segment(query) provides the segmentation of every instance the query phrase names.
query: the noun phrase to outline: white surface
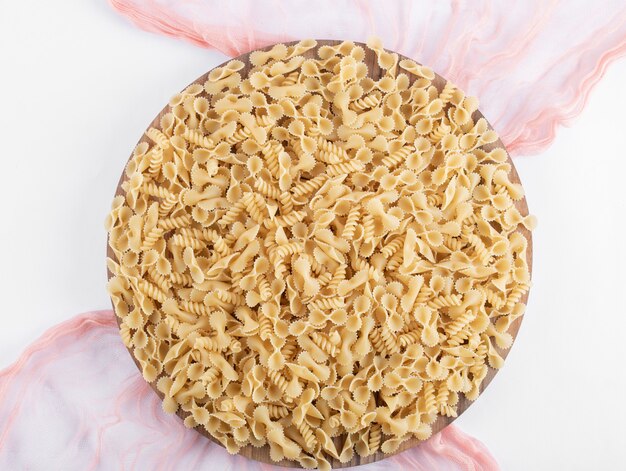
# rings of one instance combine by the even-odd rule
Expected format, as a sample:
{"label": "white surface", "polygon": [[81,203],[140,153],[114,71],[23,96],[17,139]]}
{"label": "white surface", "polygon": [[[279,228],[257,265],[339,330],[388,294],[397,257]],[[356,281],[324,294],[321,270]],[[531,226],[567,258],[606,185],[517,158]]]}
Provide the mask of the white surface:
{"label": "white surface", "polygon": [[[172,94],[226,58],[222,55],[138,30],[114,14],[103,0],[58,2],[14,2],[4,8],[0,20],[0,87],[2,151],[2,181],[0,195],[3,207],[0,241],[4,247],[0,287],[3,303],[0,336],[0,369],[14,361],[23,348],[47,328],[80,312],[111,307],[105,289],[105,232],[102,225],[121,170],[142,131]],[[626,207],[622,192],[626,163],[623,150],[626,60],[613,65],[593,94],[582,116],[569,129],[560,129],[555,143],[542,155],[515,159],[533,212],[541,222],[534,236],[534,282],[526,318],[505,366],[482,397],[456,423],[483,441],[507,471],[622,469],[626,460],[626,436],[621,429],[626,413],[618,398],[623,395],[626,318],[623,268],[626,264],[624,242]]]}

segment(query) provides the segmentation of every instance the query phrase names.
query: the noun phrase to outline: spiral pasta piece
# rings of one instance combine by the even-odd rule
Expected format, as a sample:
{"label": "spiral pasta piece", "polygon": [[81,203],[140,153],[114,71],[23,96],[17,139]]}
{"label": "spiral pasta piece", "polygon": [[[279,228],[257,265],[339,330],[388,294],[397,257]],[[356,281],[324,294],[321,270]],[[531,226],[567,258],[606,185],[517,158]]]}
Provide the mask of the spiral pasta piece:
{"label": "spiral pasta piece", "polygon": [[248,128],[244,126],[244,127],[240,128],[231,136],[224,140],[228,144],[233,145],[245,140],[251,136],[251,132]]}
{"label": "spiral pasta piece", "polygon": [[337,352],[337,347],[330,342],[328,338],[317,332],[312,332],[311,337],[312,341],[323,351],[332,357],[336,356]]}
{"label": "spiral pasta piece", "polygon": [[184,310],[192,313],[198,315],[208,316],[211,312],[209,308],[203,304],[197,302],[193,302],[188,300],[181,300],[181,308]]}
{"label": "spiral pasta piece", "polygon": [[363,238],[365,242],[369,242],[373,239],[375,230],[375,221],[372,215],[368,213],[364,216],[362,221],[363,223]]}
{"label": "spiral pasta piece", "polygon": [[176,234],[171,239],[173,244],[183,247],[190,247],[196,250],[201,250],[206,246],[202,242],[196,239],[180,234]]}
{"label": "spiral pasta piece", "polygon": [[400,248],[404,246],[405,239],[406,235],[400,235],[394,239],[386,245],[381,249],[381,253],[387,258],[389,258],[397,252]]}
{"label": "spiral pasta piece", "polygon": [[358,206],[354,206],[350,211],[346,219],[346,222],[342,230],[341,235],[342,238],[349,241],[353,239],[354,235],[360,216],[360,209]]}
{"label": "spiral pasta piece", "polygon": [[159,207],[159,216],[162,217],[170,213],[174,207],[178,202],[178,198],[176,195],[172,194],[162,201]]}
{"label": "spiral pasta piece", "polygon": [[398,352],[399,348],[397,341],[395,337],[386,326],[382,326],[380,330],[380,336],[385,346],[386,351],[391,354]]}
{"label": "spiral pasta piece", "polygon": [[511,310],[520,300],[523,294],[529,290],[529,285],[523,284],[519,284],[512,289],[507,298],[506,305],[505,305],[508,310]]}
{"label": "spiral pasta piece", "polygon": [[153,227],[150,231],[145,237],[141,248],[143,252],[145,252],[153,247],[158,240],[160,240],[165,230],[161,227]]}
{"label": "spiral pasta piece", "polygon": [[254,220],[260,224],[265,222],[265,216],[263,208],[253,193],[247,193],[242,200],[245,210],[250,216]]}
{"label": "spiral pasta piece", "polygon": [[412,344],[419,343],[421,338],[421,331],[412,331],[400,335],[398,338],[398,342],[401,347],[406,347]]}
{"label": "spiral pasta piece", "polygon": [[341,264],[343,265],[339,265],[333,273],[327,284],[328,288],[337,288],[339,284],[346,279],[347,269],[347,265]]}
{"label": "spiral pasta piece", "polygon": [[449,324],[447,332],[450,337],[454,337],[457,334],[471,322],[475,317],[474,313],[468,310]]}
{"label": "spiral pasta piece", "polygon": [[325,151],[333,154],[340,158],[342,162],[350,159],[347,153],[343,148],[332,142],[327,140],[320,136],[317,139],[318,149],[321,151]]}
{"label": "spiral pasta piece", "polygon": [[146,133],[146,136],[150,138],[154,142],[158,145],[161,150],[170,148],[169,138],[165,134],[159,130],[151,126]]}
{"label": "spiral pasta piece", "polygon": [[141,293],[148,297],[156,300],[163,303],[167,297],[167,293],[162,290],[156,285],[146,280],[141,279],[138,283],[138,288]]}
{"label": "spiral pasta piece", "polygon": [[268,370],[267,374],[270,381],[280,389],[282,393],[286,392],[288,385],[288,381],[279,371],[273,370]]}
{"label": "spiral pasta piece", "polygon": [[444,246],[453,251],[458,251],[462,249],[466,244],[466,243],[463,239],[454,237],[444,233],[443,238],[443,242]]}
{"label": "spiral pasta piece", "polygon": [[322,298],[311,302],[310,304],[312,308],[320,309],[324,310],[342,308],[344,305],[344,300],[340,297],[335,297],[333,298]]}
{"label": "spiral pasta piece", "polygon": [[172,193],[164,187],[158,185],[153,182],[146,182],[142,187],[142,192],[146,193],[146,194],[164,199],[171,197]]}
{"label": "spiral pasta piece", "polygon": [[218,224],[223,225],[228,225],[233,223],[238,220],[239,216],[247,209],[245,203],[241,199],[237,204],[233,205],[218,221]]}
{"label": "spiral pasta piece", "polygon": [[228,291],[222,290],[217,290],[213,293],[217,299],[226,303],[232,304],[236,306],[245,304],[245,300],[244,297],[237,293],[233,293]]}
{"label": "spiral pasta piece", "polygon": [[443,104],[447,104],[451,101],[456,88],[452,82],[448,81],[447,81],[444,87],[438,97],[442,100]]}
{"label": "spiral pasta piece", "polygon": [[380,448],[382,440],[381,428],[380,424],[375,424],[370,427],[369,431],[368,440],[368,449],[370,454],[377,452]]}
{"label": "spiral pasta piece", "polygon": [[484,289],[483,292],[486,298],[486,301],[496,308],[501,308],[505,303],[505,298],[498,293],[490,289]]}
{"label": "spiral pasta piece", "polygon": [[300,197],[307,196],[319,189],[325,182],[328,178],[328,174],[321,174],[309,180],[303,181],[297,184],[292,188],[292,192],[296,197]]}
{"label": "spiral pasta piece", "polygon": [[429,134],[430,141],[439,142],[447,135],[451,132],[451,127],[447,124],[443,123],[439,125]]}
{"label": "spiral pasta piece", "polygon": [[370,332],[369,338],[374,349],[374,351],[379,353],[383,355],[387,355],[390,353],[387,349],[384,339],[379,329],[375,329]]}
{"label": "spiral pasta piece", "polygon": [[334,152],[326,150],[319,150],[316,156],[318,161],[323,162],[329,164],[339,164],[343,162],[342,158]]}
{"label": "spiral pasta piece", "polygon": [[218,340],[216,338],[208,337],[200,337],[195,340],[195,347],[199,349],[203,349],[207,351],[220,352],[222,349],[219,344]]}
{"label": "spiral pasta piece", "polygon": [[329,176],[336,176],[344,174],[348,174],[359,171],[363,169],[363,165],[360,161],[353,160],[352,161],[343,163],[339,163],[328,165],[326,172]]}
{"label": "spiral pasta piece", "polygon": [[469,244],[473,247],[478,258],[481,263],[486,264],[490,263],[492,256],[490,252],[482,241],[479,236],[473,234],[468,237]]}
{"label": "spiral pasta piece", "polygon": [[173,272],[169,274],[171,282],[180,285],[190,285],[194,282],[192,276],[184,273],[182,273]]}
{"label": "spiral pasta piece", "polygon": [[450,391],[447,386],[446,382],[442,382],[439,386],[436,397],[436,403],[441,411],[442,406],[447,406],[449,399],[450,395]]}
{"label": "spiral pasta piece", "polygon": [[171,288],[171,281],[167,279],[164,275],[161,275],[153,265],[148,268],[148,272],[152,282],[163,292],[167,293]]}
{"label": "spiral pasta piece", "polygon": [[409,154],[410,154],[416,150],[413,146],[404,146],[386,157],[382,160],[382,164],[387,167],[391,169],[395,168],[401,163],[406,160]]}
{"label": "spiral pasta piece", "polygon": [[259,191],[262,195],[276,200],[280,200],[281,196],[281,192],[279,188],[274,186],[262,179],[257,179],[254,183],[255,189]]}
{"label": "spiral pasta piece", "polygon": [[353,101],[350,105],[351,108],[356,111],[363,111],[370,108],[373,108],[379,105],[381,98],[380,94],[376,93],[371,93],[371,94]]}
{"label": "spiral pasta piece", "polygon": [[273,177],[278,178],[279,174],[279,166],[278,157],[279,153],[284,152],[283,146],[279,143],[270,141],[261,149],[264,157],[267,169],[269,170]]}
{"label": "spiral pasta piece", "polygon": [[434,384],[429,382],[424,385],[424,389],[425,411],[431,415],[437,411],[437,403]]}
{"label": "spiral pasta piece", "polygon": [[191,218],[187,215],[181,215],[183,216],[172,217],[165,219],[159,220],[158,226],[164,230],[167,231],[187,226],[191,223]]}
{"label": "spiral pasta piece", "polygon": [[301,421],[297,426],[298,430],[303,438],[305,445],[305,449],[308,451],[312,451],[317,443],[317,440],[311,427],[304,421]]}
{"label": "spiral pasta piece", "polygon": [[268,407],[270,418],[277,419],[281,419],[287,417],[290,413],[288,408],[286,406],[282,406],[273,404],[266,404],[267,408]]}
{"label": "spiral pasta piece", "polygon": [[186,127],[182,136],[191,143],[203,148],[210,149],[214,147],[215,143],[208,137],[196,131]]}
{"label": "spiral pasta piece", "polygon": [[433,296],[433,292],[430,288],[426,286],[422,286],[415,300],[415,304],[424,304],[428,302],[432,297]]}
{"label": "spiral pasta piece", "polygon": [[273,334],[273,327],[272,323],[270,319],[264,316],[262,316],[259,321],[260,331],[260,338],[264,340],[266,340],[270,338]]}
{"label": "spiral pasta piece", "polygon": [[150,157],[149,172],[150,176],[154,178],[160,172],[163,160],[163,150],[162,146],[152,151]]}
{"label": "spiral pasta piece", "polygon": [[445,307],[459,306],[461,304],[461,300],[460,296],[456,295],[443,295],[435,298],[428,302],[428,306],[435,309],[439,309]]}

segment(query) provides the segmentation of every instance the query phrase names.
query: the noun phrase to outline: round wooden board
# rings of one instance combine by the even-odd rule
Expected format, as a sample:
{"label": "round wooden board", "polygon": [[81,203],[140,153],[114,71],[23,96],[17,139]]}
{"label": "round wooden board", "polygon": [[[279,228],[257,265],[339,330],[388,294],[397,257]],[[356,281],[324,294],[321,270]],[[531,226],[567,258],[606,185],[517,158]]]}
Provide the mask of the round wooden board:
{"label": "round wooden board", "polygon": [[[241,449],[240,454],[254,460],[275,465],[287,467],[300,467],[297,462],[285,460],[276,463],[270,459],[269,446],[257,448],[249,445]],[[328,456],[333,468],[343,468],[376,462],[390,456],[379,451],[369,456],[361,457],[355,453],[353,459],[348,462],[343,463]],[[362,43],[354,43],[363,46],[366,52],[365,61],[369,70],[369,76],[374,79],[379,79],[384,75],[377,63],[375,54]],[[528,239],[527,260],[529,268],[532,275],[532,237],[530,232],[521,225],[518,231]],[[455,420],[455,418],[440,416],[432,426],[433,434],[437,433]],[[306,57],[314,57],[318,48],[325,45],[335,45],[341,42],[336,40],[317,40],[317,47],[302,55]],[[242,78],[246,76],[251,67],[249,60],[249,52],[236,58],[244,63],[245,67],[240,71]],[[459,416],[473,403],[460,394],[458,405]],[[413,438],[401,444],[395,454],[420,444],[419,440]],[[482,384],[481,393],[488,386],[498,371],[489,367],[489,371]],[[523,316],[515,320],[509,328],[509,332],[515,341]],[[154,119],[148,127],[159,127],[160,120],[163,115],[170,111],[170,107],[166,106]],[[508,155],[508,162],[511,166],[510,180],[515,183],[521,183],[511,158]],[[514,203],[523,216],[528,214],[526,199],[524,198]],[[125,194],[120,185],[127,178],[123,170],[114,195]],[[440,91],[445,84],[446,80],[437,74],[433,83]],[[500,139],[494,143],[481,147],[486,150],[498,147],[506,148]],[[198,432],[221,446],[219,442],[201,427],[196,427]],[[191,83],[204,84],[208,77],[209,71]],[[108,243],[107,237],[107,257],[117,260]],[[337,436],[334,440],[338,450],[345,439]],[[156,389],[156,380],[151,385],[156,394],[163,399],[163,394]],[[480,111],[476,111],[472,116],[474,120],[484,117]],[[190,414],[179,409],[177,415],[183,419]],[[503,350],[495,347],[504,359],[510,350]],[[141,368],[130,349],[130,355],[141,372]],[[529,292],[522,297],[521,302],[527,303]],[[404,71],[409,76],[412,84],[416,77]],[[273,46],[269,46],[259,50],[268,51]],[[113,275],[107,270],[108,279]],[[295,41],[284,44],[291,45],[297,43]],[[118,325],[121,319],[116,316]],[[139,142],[145,140],[143,135]],[[405,56],[399,55],[402,60]]]}

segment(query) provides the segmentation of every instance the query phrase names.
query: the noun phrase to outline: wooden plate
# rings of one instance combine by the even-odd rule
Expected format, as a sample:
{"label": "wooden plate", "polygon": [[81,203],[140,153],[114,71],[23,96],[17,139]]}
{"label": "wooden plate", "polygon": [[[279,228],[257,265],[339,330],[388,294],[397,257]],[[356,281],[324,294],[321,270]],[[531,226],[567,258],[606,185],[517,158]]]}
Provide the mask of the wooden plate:
{"label": "wooden plate", "polygon": [[[272,461],[269,454],[269,446],[258,448],[249,445],[241,449],[240,454],[247,457],[261,462],[288,467],[300,467],[297,462],[285,460],[277,463]],[[331,457],[328,458],[333,468],[341,468],[376,462],[389,456],[379,451],[367,457],[360,457],[355,453],[353,459],[345,464]],[[369,76],[374,79],[379,79],[384,74],[377,63],[375,54],[361,43],[354,43],[363,46],[366,52],[365,61],[369,70]],[[521,226],[518,230],[528,239],[527,259],[529,270],[532,274],[532,239],[530,231]],[[437,433],[456,419],[452,417],[439,416],[437,420],[432,426],[433,434]],[[303,54],[306,57],[314,57],[319,47],[326,45],[336,45],[342,41],[332,40],[319,40],[317,47]],[[246,65],[240,72],[242,77],[246,76],[251,67],[249,60],[249,53],[236,57]],[[472,403],[460,393],[458,407],[459,417]],[[419,445],[420,441],[414,438],[403,443],[394,454]],[[510,326],[509,332],[515,340],[521,324],[522,317],[518,317]],[[514,204],[523,216],[528,215],[527,199],[523,198]],[[488,386],[498,371],[489,367],[489,371],[482,384],[481,392]],[[170,111],[170,107],[166,106],[154,119],[148,127],[159,127],[160,120],[163,115]],[[510,180],[515,183],[520,183],[519,177],[509,155],[508,162],[511,166]],[[437,75],[433,83],[440,91],[447,81],[442,77]],[[120,186],[126,178],[124,170],[122,172],[115,195],[125,194]],[[219,445],[223,446],[201,427],[197,427],[197,431]],[[487,150],[497,147],[504,148],[504,144],[499,140],[495,143],[482,147]],[[210,71],[197,79],[192,83],[203,84],[207,80]],[[335,437],[336,449],[340,449],[345,437]],[[499,354],[505,359],[510,349],[503,350],[496,347]],[[107,237],[107,256],[115,260],[115,256],[108,244]],[[150,384],[154,390],[162,399],[164,395],[156,389],[156,381]],[[475,121],[484,116],[477,110],[472,116]],[[177,414],[183,419],[190,413],[179,410]],[[528,292],[520,300],[527,304]],[[416,77],[404,71],[410,78],[412,83]],[[129,349],[131,356],[140,370],[140,366]],[[107,275],[109,279],[113,275],[107,270]],[[268,50],[273,46],[269,46],[260,50]],[[285,43],[289,46],[297,42]],[[400,59],[405,59],[405,56],[400,55]],[[119,325],[121,320],[116,316]],[[145,139],[143,135],[139,142]]]}

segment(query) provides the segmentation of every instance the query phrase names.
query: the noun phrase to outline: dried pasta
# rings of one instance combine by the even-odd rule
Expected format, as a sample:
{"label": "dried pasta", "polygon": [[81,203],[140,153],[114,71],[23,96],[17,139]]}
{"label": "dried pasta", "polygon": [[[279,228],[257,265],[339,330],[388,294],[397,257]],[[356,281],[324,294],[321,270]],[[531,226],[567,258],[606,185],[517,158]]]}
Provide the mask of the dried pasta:
{"label": "dried pasta", "polygon": [[[533,229],[535,218],[521,214],[516,204],[524,195],[521,186],[510,181],[511,167],[484,119],[472,119],[478,103],[449,83],[438,87],[432,70],[384,50],[377,40],[364,47],[348,42],[316,48],[316,41],[308,40],[289,46],[281,45],[251,54],[252,70],[243,77],[243,63],[237,60],[211,72],[203,85],[194,84],[173,98],[159,128],[151,127],[129,162],[122,195],[115,198],[106,222],[111,250],[109,290],[120,324],[120,335],[139,363],[147,381],[155,381],[167,412],[186,411],[185,426],[203,428],[234,454],[247,445],[268,445],[273,460],[297,460],[303,467],[329,469],[331,459],[347,462],[356,453],[365,456],[380,451],[392,454],[408,438],[427,439],[438,416],[455,417],[460,394],[475,400],[489,368],[502,367],[501,349],[511,346],[510,325],[524,313],[523,297],[530,287],[527,238],[519,228]],[[383,78],[369,78],[365,54],[374,54]],[[340,449],[332,439],[344,436]]]}

